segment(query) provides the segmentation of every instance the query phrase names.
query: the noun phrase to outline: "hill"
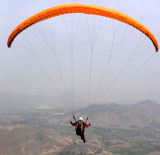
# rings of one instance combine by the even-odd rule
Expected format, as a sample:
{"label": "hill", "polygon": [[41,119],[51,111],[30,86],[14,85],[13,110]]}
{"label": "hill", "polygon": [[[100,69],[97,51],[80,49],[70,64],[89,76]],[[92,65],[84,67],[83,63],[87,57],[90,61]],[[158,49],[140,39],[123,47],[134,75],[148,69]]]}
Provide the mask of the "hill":
{"label": "hill", "polygon": [[49,154],[62,155],[68,154],[75,155],[83,154],[112,155],[110,154],[117,155],[140,154],[144,155],[149,154],[160,153],[160,105],[153,101],[147,100],[131,105],[121,105],[116,103],[104,104],[91,104],[91,106],[79,108],[75,113],[75,117],[83,116],[84,119],[87,115],[92,125],[89,129],[86,129],[86,138],[87,142],[85,145],[78,136],[75,136],[75,132],[73,127],[69,123],[72,117],[72,113],[67,110],[68,108],[66,105],[62,104],[58,107],[53,101],[54,97],[49,97],[40,95],[36,96],[30,96],[22,94],[10,94],[6,93],[4,94],[0,93],[0,154],[13,155],[25,155],[29,154],[34,155],[41,154],[45,155]]}
{"label": "hill", "polygon": [[119,105],[114,103],[106,105],[93,105],[83,108],[82,108],[75,112],[77,116],[81,116],[86,117],[88,114],[90,120],[94,126],[100,127],[111,128],[129,128],[138,127],[153,126],[159,128],[160,128],[160,104],[150,100],[146,100],[144,101],[143,101],[133,105]]}

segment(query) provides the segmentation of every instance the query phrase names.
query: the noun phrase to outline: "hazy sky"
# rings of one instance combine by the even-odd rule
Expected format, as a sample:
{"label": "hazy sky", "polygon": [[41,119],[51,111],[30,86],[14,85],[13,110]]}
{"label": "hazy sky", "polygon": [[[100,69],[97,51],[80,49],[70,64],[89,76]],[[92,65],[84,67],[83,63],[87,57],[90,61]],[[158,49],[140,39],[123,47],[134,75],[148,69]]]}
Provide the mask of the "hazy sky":
{"label": "hazy sky", "polygon": [[[86,3],[90,3],[108,7],[121,11],[133,17],[150,29],[160,43],[160,0],[136,0],[132,1],[124,0],[56,0],[30,0],[26,1],[18,0],[0,0],[0,92],[7,92],[24,93],[33,95],[37,94],[56,95],[72,90],[82,94],[88,97],[89,85],[89,75],[90,53],[86,54],[90,47],[86,45],[90,42],[85,33],[93,31],[92,23],[95,22],[96,29],[93,36],[91,33],[91,39],[96,45],[95,50],[100,51],[103,51],[106,46],[112,47],[113,33],[117,32],[116,36],[117,42],[122,38],[123,33],[126,34],[131,33],[131,37],[126,39],[126,43],[121,45],[124,45],[126,50],[136,47],[144,38],[145,41],[140,50],[144,49],[142,53],[135,56],[124,74],[120,74],[124,63],[119,69],[118,67],[123,59],[127,64],[127,58],[129,59],[130,55],[124,54],[123,56],[123,48],[121,48],[122,55],[117,55],[113,58],[113,62],[109,63],[110,69],[109,68],[110,76],[106,77],[100,88],[98,95],[104,96],[105,92],[111,91],[110,95],[103,98],[102,100],[109,101],[122,101],[148,99],[152,99],[160,102],[160,68],[160,53],[155,53],[152,43],[143,35],[129,27],[128,28],[122,24],[120,26],[112,21],[105,23],[104,19],[96,18],[96,22],[94,18],[87,17],[90,30],[88,32],[85,21],[85,17],[77,16],[72,16],[75,18],[82,18],[81,21],[82,27],[76,29],[73,23],[73,30],[62,24],[65,22],[70,22],[70,17],[63,18],[61,17],[55,19],[55,26],[52,19],[48,22],[36,25],[33,29],[29,29],[22,35],[18,36],[12,48],[8,49],[6,44],[10,32],[21,22],[30,16],[40,11],[56,5],[73,2]],[[101,56],[95,52],[93,58],[93,66],[92,77],[90,85],[90,95],[92,99],[96,91],[104,69],[105,64],[105,53],[101,52]],[[78,46],[76,50],[78,54],[74,56],[73,77],[72,74],[72,68],[69,56],[65,55],[66,50],[69,54],[71,48],[68,42],[69,37],[72,43],[73,43],[71,34],[64,36],[64,33],[70,33],[72,31],[80,38],[80,42],[74,42],[76,46]],[[45,55],[44,50],[48,50],[50,45],[55,52],[57,56],[50,60],[50,55]],[[40,51],[41,55],[35,56],[39,58],[33,58],[36,51]],[[107,44],[100,42],[106,38]],[[108,24],[108,30],[102,31]],[[61,54],[57,55],[57,50],[62,51]],[[54,87],[55,83],[58,90],[57,92]],[[101,29],[98,30],[100,24],[102,24]],[[84,30],[84,34],[78,31],[83,30]],[[46,32],[40,32],[46,28]],[[74,19],[77,23],[78,19]],[[61,31],[63,33],[56,34]],[[109,86],[112,82],[113,86]],[[66,28],[69,31],[65,32]],[[132,80],[130,77],[133,75]],[[108,40],[107,36],[110,36]],[[52,79],[54,84],[52,85]],[[54,63],[51,62],[53,59]]]}

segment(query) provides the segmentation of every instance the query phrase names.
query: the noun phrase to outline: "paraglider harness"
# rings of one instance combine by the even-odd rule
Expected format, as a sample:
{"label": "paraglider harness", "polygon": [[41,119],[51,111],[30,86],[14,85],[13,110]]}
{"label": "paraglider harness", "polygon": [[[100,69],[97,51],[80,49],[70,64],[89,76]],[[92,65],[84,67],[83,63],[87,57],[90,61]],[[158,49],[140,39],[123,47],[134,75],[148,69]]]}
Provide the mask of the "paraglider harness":
{"label": "paraglider harness", "polygon": [[85,128],[87,128],[91,126],[90,122],[87,126],[86,122],[88,121],[88,117],[87,117],[85,122],[81,121],[83,120],[76,121],[76,119],[74,115],[73,116],[75,123],[72,123],[72,121],[70,122],[72,126],[75,126],[76,135],[80,136],[84,143],[85,143],[85,138],[84,134]]}

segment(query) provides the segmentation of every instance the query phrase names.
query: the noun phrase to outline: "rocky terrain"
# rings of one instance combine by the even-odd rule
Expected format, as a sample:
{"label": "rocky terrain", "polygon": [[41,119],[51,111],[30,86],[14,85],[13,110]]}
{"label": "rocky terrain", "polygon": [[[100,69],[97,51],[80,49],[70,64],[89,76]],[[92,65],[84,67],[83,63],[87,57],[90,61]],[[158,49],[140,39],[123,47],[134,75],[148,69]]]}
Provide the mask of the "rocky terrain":
{"label": "rocky terrain", "polygon": [[103,104],[97,103],[86,107],[82,107],[75,111],[75,117],[83,116],[84,118],[89,115],[89,121],[91,122],[92,126],[86,130],[85,134],[87,142],[84,144],[79,137],[75,135],[74,128],[69,123],[72,117],[72,113],[64,106],[56,106],[58,105],[51,102],[53,98],[49,98],[40,96],[32,97],[19,94],[17,95],[13,94],[8,95],[0,94],[0,154],[5,155],[35,155],[39,154],[46,155],[67,155],[84,155],[88,154],[109,155],[155,155],[160,154],[160,105],[157,103],[150,100],[146,100],[132,105],[120,105],[117,103]]}

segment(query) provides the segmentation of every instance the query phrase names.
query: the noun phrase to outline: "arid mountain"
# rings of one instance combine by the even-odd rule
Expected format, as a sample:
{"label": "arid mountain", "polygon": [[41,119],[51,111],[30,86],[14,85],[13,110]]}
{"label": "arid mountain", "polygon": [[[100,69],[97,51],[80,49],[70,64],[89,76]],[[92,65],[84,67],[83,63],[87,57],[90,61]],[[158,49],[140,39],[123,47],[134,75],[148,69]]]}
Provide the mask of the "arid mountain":
{"label": "arid mountain", "polygon": [[15,127],[8,126],[4,127],[0,126],[0,154],[5,155],[67,155],[74,154],[72,155],[87,154],[96,154],[105,153],[106,155],[110,155],[113,153],[109,153],[105,148],[103,148],[102,144],[99,139],[98,141],[98,136],[96,137],[91,136],[91,134],[88,136],[90,137],[86,144],[83,143],[83,142],[73,135],[71,131],[66,133],[65,130],[60,133],[52,129],[47,129],[39,127],[21,126],[13,126]]}
{"label": "arid mountain", "polygon": [[[109,104],[95,104],[97,105],[92,104],[89,106],[78,109],[77,104],[76,107],[78,110],[74,112],[77,117],[81,116],[85,117],[89,116],[89,121],[91,121],[93,125],[97,127],[114,128],[121,127],[121,128],[144,127],[150,125],[157,127],[160,127],[160,104],[157,103],[150,100],[146,100],[139,103],[135,103],[134,105],[121,105],[113,103]],[[12,111],[15,110],[17,111],[18,109],[28,113],[32,111],[32,114],[37,113],[42,114],[42,110],[46,115],[49,113],[66,113],[67,111],[67,114],[57,119],[61,119],[61,124],[68,123],[71,119],[71,115],[73,114],[73,110],[71,114],[68,112],[73,109],[72,104],[68,105],[67,103],[57,104],[55,101],[60,97],[51,97],[39,95],[35,96],[30,96],[22,94],[4,93],[0,93],[0,109],[3,110],[3,109]],[[66,95],[62,94],[61,97]]]}
{"label": "arid mountain", "polygon": [[76,112],[77,115],[80,116],[86,116],[86,114],[88,115],[90,120],[94,126],[98,126],[108,128],[127,128],[151,126],[160,127],[160,104],[157,103],[149,100],[146,100],[139,103],[132,105],[120,105],[116,104],[100,105],[92,105],[81,109]]}
{"label": "arid mountain", "polygon": [[86,129],[86,145],[81,141],[80,137],[76,136],[74,129],[69,122],[71,121],[73,113],[69,113],[67,106],[63,104],[59,107],[51,101],[55,98],[43,96],[29,96],[21,94],[16,94],[0,93],[0,155],[38,155],[36,154],[45,155],[85,155],[89,154],[106,155],[128,155],[135,154],[133,155],[143,154],[141,155],[159,153],[160,151],[160,106],[159,104],[149,100],[142,101],[133,105],[120,105],[115,103],[109,104],[92,104],[89,106],[80,108],[74,112],[76,117],[83,116],[84,120],[87,115],[92,125],[89,129]]}

